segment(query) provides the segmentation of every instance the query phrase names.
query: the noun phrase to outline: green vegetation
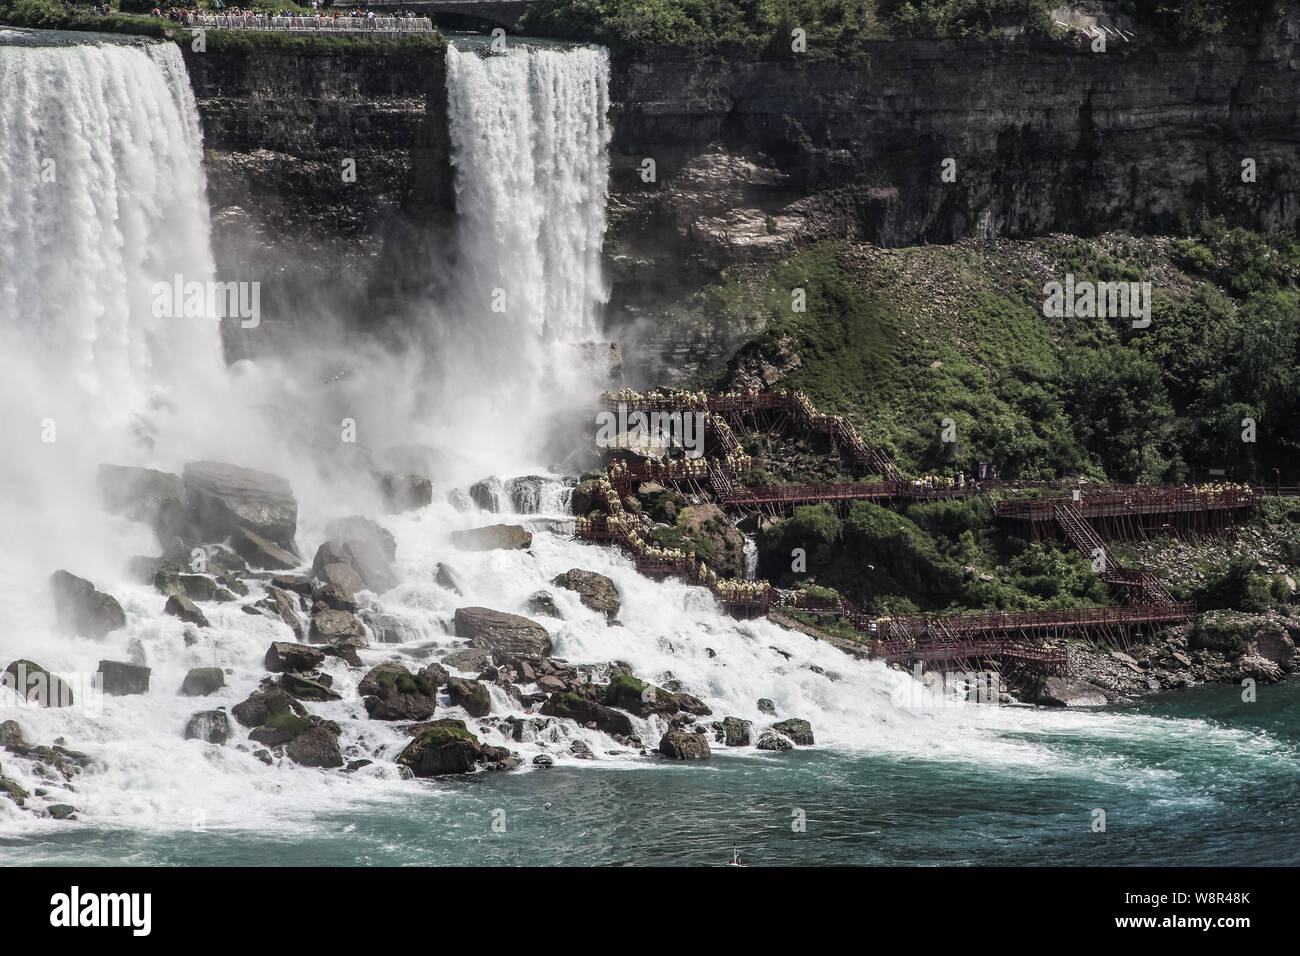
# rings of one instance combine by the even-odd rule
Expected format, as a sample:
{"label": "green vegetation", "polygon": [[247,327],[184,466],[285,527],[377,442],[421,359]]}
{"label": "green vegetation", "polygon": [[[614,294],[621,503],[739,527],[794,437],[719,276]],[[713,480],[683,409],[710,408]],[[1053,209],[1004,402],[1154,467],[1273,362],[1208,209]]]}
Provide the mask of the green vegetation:
{"label": "green vegetation", "polygon": [[[98,15],[66,6],[59,0],[0,0],[0,23],[14,26],[133,35],[175,40],[187,49],[195,33],[168,19],[153,17],[149,12],[155,5],[167,10],[170,5],[126,0],[120,12]],[[346,52],[366,53],[443,52],[446,41],[439,32],[385,36],[357,33],[318,34],[308,35],[274,31],[242,30],[210,30],[205,35],[207,52],[282,52],[325,55]],[[251,0],[243,6],[265,12],[290,8],[302,13],[312,12],[306,7],[267,0]],[[209,1],[201,5],[211,10],[216,6]]]}
{"label": "green vegetation", "polygon": [[[1061,0],[544,0],[524,15],[520,32],[600,42],[620,51],[667,47],[706,53],[739,51],[768,59],[853,55],[862,52],[866,41],[916,38],[991,39],[1018,32],[1039,36],[1064,34],[1050,16]],[[1148,34],[1187,44],[1202,42],[1224,33],[1251,33],[1270,20],[1282,5],[1282,0],[1120,0],[1116,8],[1134,17]],[[796,27],[806,31],[806,52],[797,55],[792,49],[792,32]]]}
{"label": "green vegetation", "polygon": [[888,36],[877,25],[874,0],[544,0],[529,10],[519,25],[522,33],[580,39],[602,43],[616,50],[672,47],[704,52],[734,50],[773,59],[794,57],[792,31],[798,27],[806,32],[807,54],[813,57],[850,50],[866,38]]}
{"label": "green vegetation", "polygon": [[[910,474],[974,474],[979,461],[994,462],[1003,478],[1051,479],[1081,475],[1093,480],[1176,481],[1190,469],[1225,468],[1233,479],[1272,483],[1276,468],[1284,484],[1300,483],[1300,246],[1293,237],[1257,235],[1208,219],[1193,238],[1158,248],[1153,240],[1047,240],[1041,248],[1057,260],[1051,270],[1034,274],[994,249],[951,247],[925,253],[964,287],[944,315],[921,321],[898,306],[899,288],[855,262],[848,246],[829,242],[812,247],[770,271],[755,287],[720,282],[706,296],[723,324],[749,322],[765,328],[731,364],[789,347],[801,361],[777,387],[804,390],[823,411],[846,415],[869,442],[883,448]],[[1153,281],[1151,325],[1143,330],[1109,318],[1048,319],[1042,314],[1043,282],[1070,273],[1079,281]],[[806,312],[793,312],[791,289],[806,292]],[[1255,420],[1255,442],[1242,441],[1243,419]],[[952,419],[957,441],[942,441],[942,420]],[[725,388],[730,370],[704,384]],[[1012,273],[1010,280],[990,281],[993,271]]]}

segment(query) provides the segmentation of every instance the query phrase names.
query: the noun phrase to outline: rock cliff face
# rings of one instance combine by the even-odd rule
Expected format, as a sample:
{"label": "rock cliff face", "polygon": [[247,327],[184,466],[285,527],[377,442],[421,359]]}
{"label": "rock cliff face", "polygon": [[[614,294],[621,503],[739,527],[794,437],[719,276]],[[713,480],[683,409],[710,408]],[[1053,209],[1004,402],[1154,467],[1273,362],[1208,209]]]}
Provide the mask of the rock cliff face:
{"label": "rock cliff face", "polygon": [[287,347],[280,339],[305,323],[341,316],[367,324],[385,320],[391,299],[420,281],[445,234],[453,209],[445,104],[445,66],[441,54],[398,52],[388,54],[333,52],[311,55],[262,51],[194,53],[185,47],[186,61],[201,118],[218,275],[224,280],[261,281],[263,326],[254,330],[226,329],[229,359]]}
{"label": "rock cliff face", "polygon": [[[1181,217],[1202,207],[1256,229],[1291,229],[1300,218],[1300,154],[1295,149],[1300,108],[1300,21],[1289,18],[1252,39],[1185,49],[1149,36],[1096,53],[1072,41],[941,42],[903,41],[876,44],[857,63],[831,59],[760,62],[662,51],[614,59],[610,80],[614,130],[607,257],[613,281],[612,326],[654,311],[716,277],[720,267],[779,259],[813,240],[847,238],[889,245],[1111,229],[1179,231]],[[263,313],[271,318],[271,335],[233,330],[226,340],[232,358],[274,345],[276,315],[310,315],[318,304],[364,322],[382,322],[403,294],[424,289],[445,247],[453,206],[442,58],[431,54],[185,53],[203,121],[216,250],[223,278],[263,279]],[[1242,182],[1242,162],[1253,159],[1257,182]],[[656,163],[654,182],[641,179],[645,158]],[[942,179],[944,159],[954,160],[955,182]],[[341,175],[347,158],[356,162],[356,182]]]}
{"label": "rock cliff face", "polygon": [[[1300,21],[1289,19],[1248,43],[1221,42],[1184,50],[1147,37],[1097,53],[1070,41],[944,42],[901,41],[875,44],[861,62],[818,60],[761,63],[659,54],[615,63],[610,96],[617,105],[613,191],[625,205],[654,213],[627,217],[648,234],[666,230],[713,248],[708,258],[718,261],[784,251],[787,237],[853,237],[893,246],[980,236],[1024,236],[1053,231],[1087,234],[1106,229],[1176,230],[1182,217],[1201,203],[1255,229],[1293,228],[1300,210],[1295,120],[1300,102]],[[645,157],[656,159],[658,183],[643,183],[637,169]],[[1242,160],[1254,159],[1258,182],[1242,183]],[[941,180],[943,160],[955,160],[956,182]]]}

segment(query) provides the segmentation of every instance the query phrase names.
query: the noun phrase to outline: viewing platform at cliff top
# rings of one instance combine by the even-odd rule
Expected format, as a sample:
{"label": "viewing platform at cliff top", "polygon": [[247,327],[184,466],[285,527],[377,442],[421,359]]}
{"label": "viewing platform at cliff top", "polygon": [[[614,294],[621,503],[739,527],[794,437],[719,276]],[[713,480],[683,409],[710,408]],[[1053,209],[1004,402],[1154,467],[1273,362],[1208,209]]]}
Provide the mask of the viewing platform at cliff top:
{"label": "viewing platform at cliff top", "polygon": [[431,19],[426,17],[397,17],[353,16],[349,14],[330,15],[272,16],[250,13],[227,15],[183,15],[182,21],[185,26],[197,29],[267,30],[306,33],[337,33],[346,32],[395,34],[433,32],[435,28]]}

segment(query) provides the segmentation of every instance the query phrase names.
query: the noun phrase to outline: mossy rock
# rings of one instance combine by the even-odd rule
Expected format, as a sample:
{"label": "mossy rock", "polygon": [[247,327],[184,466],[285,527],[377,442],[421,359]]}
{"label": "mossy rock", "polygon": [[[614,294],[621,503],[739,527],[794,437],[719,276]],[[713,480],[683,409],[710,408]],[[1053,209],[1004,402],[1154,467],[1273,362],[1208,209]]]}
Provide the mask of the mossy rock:
{"label": "mossy rock", "polygon": [[462,720],[444,719],[417,726],[414,739],[397,758],[398,763],[409,768],[417,776],[424,777],[470,772],[482,757],[482,748],[476,736],[469,731]]}
{"label": "mossy rock", "polygon": [[273,747],[288,743],[311,728],[311,721],[286,708],[274,714],[262,725],[251,731],[248,738],[269,747]]}

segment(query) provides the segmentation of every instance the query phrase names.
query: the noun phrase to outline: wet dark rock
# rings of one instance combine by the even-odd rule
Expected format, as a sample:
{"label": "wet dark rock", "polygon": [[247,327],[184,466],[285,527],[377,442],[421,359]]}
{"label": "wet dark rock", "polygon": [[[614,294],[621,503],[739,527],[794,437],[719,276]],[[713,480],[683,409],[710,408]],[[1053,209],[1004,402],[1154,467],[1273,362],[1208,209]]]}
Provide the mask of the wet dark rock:
{"label": "wet dark rock", "polygon": [[324,702],[338,700],[342,697],[333,691],[325,681],[330,679],[325,675],[318,675],[314,678],[300,673],[286,672],[279,677],[277,684],[297,700],[312,702]]}
{"label": "wet dark rock", "polygon": [[219,667],[201,667],[191,669],[187,674],[182,685],[181,694],[185,696],[208,696],[225,686],[224,671]]}
{"label": "wet dark rock", "polygon": [[75,576],[64,570],[58,570],[50,578],[58,626],[64,633],[99,639],[126,624],[125,615],[119,603],[111,595],[98,591],[90,581]]}
{"label": "wet dark rock", "polygon": [[457,577],[450,567],[444,563],[440,562],[437,565],[434,581],[441,587],[459,596],[464,594],[463,589]]}
{"label": "wet dark rock", "polygon": [[532,764],[535,766],[543,769],[552,767],[554,764],[554,759],[550,756],[546,754],[539,754],[533,757]]}
{"label": "wet dark rock", "polygon": [[578,759],[591,760],[595,760],[596,756],[585,742],[581,740],[573,740],[570,745],[569,752]]}
{"label": "wet dark rock", "polygon": [[250,605],[262,613],[285,624],[297,639],[302,640],[306,635],[306,629],[298,613],[298,604],[296,599],[287,592],[273,586],[268,589],[268,596]]}
{"label": "wet dark rock", "polygon": [[549,635],[543,627],[527,618],[481,607],[466,607],[455,610],[455,632],[457,636],[469,638],[472,646],[490,650],[498,658],[520,656],[544,656],[550,653],[551,643]]}
{"label": "wet dark rock", "polygon": [[774,730],[789,738],[795,744],[801,746],[810,746],[814,744],[814,737],[811,725],[807,720],[796,718],[790,718],[772,725]]}
{"label": "wet dark rock", "polygon": [[28,659],[20,659],[10,663],[0,677],[4,686],[14,691],[27,702],[45,707],[59,707],[70,706],[75,703],[72,686],[38,664]]}
{"label": "wet dark rock", "polygon": [[770,731],[765,731],[760,735],[756,745],[757,749],[771,751],[781,751],[793,749],[794,745],[789,739],[777,733]]}
{"label": "wet dark rock", "polygon": [[209,623],[203,612],[188,598],[179,594],[173,594],[168,598],[164,608],[165,613],[178,617],[184,622],[201,627],[209,627]]}
{"label": "wet dark rock", "polygon": [[78,810],[75,806],[68,804],[53,804],[47,808],[47,812],[51,818],[58,820],[65,820],[74,818]]}
{"label": "wet dark rock", "polygon": [[327,540],[340,546],[347,561],[360,577],[366,588],[378,594],[382,593],[396,586],[398,579],[393,563],[396,556],[396,544],[392,534],[372,520],[359,516],[351,516],[330,523],[326,530]]}
{"label": "wet dark rock", "polygon": [[368,642],[365,629],[361,621],[351,612],[336,610],[321,610],[312,615],[308,639],[312,644],[331,643],[345,643],[360,647],[368,646]]}
{"label": "wet dark rock", "polygon": [[467,729],[462,720],[443,719],[419,725],[416,729],[415,738],[397,758],[398,763],[409,768],[418,777],[465,773],[471,771],[482,757],[482,748],[476,736]]}
{"label": "wet dark rock", "polygon": [[331,769],[341,767],[344,763],[338,743],[340,731],[337,725],[329,721],[318,721],[295,736],[288,742],[285,751],[289,759],[302,766]]}
{"label": "wet dark rock", "polygon": [[752,737],[752,722],[728,715],[720,722],[714,723],[715,739],[729,747],[744,746],[750,745]]}
{"label": "wet dark rock", "polygon": [[552,583],[578,593],[581,603],[590,609],[603,614],[609,619],[616,617],[621,605],[617,589],[610,577],[597,573],[574,568],[556,577]]}
{"label": "wet dark rock", "polygon": [[159,543],[164,545],[185,534],[188,509],[187,495],[182,477],[173,474],[146,468],[101,464],[98,471],[98,483],[106,510],[146,524],[153,529]]}
{"label": "wet dark rock", "polygon": [[443,658],[443,664],[461,671],[478,672],[491,660],[491,652],[484,648],[474,647],[468,647],[451,653]]}
{"label": "wet dark rock", "polygon": [[489,693],[484,685],[478,681],[452,677],[446,682],[446,691],[452,706],[461,706],[472,717],[482,717],[487,715],[492,707]]}
{"label": "wet dark rock", "polygon": [[509,479],[505,485],[505,491],[515,512],[522,514],[534,514],[541,511],[542,493],[544,488],[553,481],[543,476],[531,475]]}
{"label": "wet dark rock", "polygon": [[469,489],[469,498],[482,510],[494,513],[500,512],[505,489],[499,479],[493,477],[481,480],[473,484]]}
{"label": "wet dark rock", "polygon": [[435,687],[445,686],[450,678],[449,673],[445,667],[440,664],[435,662],[429,664],[420,671],[419,675]]}
{"label": "wet dark rock", "polygon": [[237,528],[231,535],[231,544],[235,551],[248,562],[250,568],[270,570],[290,570],[302,563],[294,553],[270,540],[246,528]]}
{"label": "wet dark rock", "polygon": [[452,532],[451,539],[453,546],[459,549],[468,551],[507,550],[526,550],[532,546],[532,534],[518,525],[496,524],[484,527]]}
{"label": "wet dark rock", "polygon": [[272,577],[270,582],[272,586],[286,592],[295,593],[303,597],[310,597],[318,585],[310,577],[303,575],[280,574]]}
{"label": "wet dark rock", "polygon": [[305,721],[307,714],[305,708],[280,687],[273,686],[253,692],[245,701],[233,706],[230,712],[242,726],[256,728],[287,715],[297,717]]}
{"label": "wet dark rock", "polygon": [[113,696],[121,696],[148,693],[151,669],[131,663],[106,660],[101,660],[98,666],[99,680],[104,693]]}
{"label": "wet dark rock", "polygon": [[228,741],[230,734],[229,720],[224,710],[210,710],[193,714],[187,723],[184,734],[185,739],[197,739],[211,744],[223,745]]}
{"label": "wet dark rock", "polygon": [[589,724],[604,733],[628,735],[632,734],[634,729],[630,719],[626,714],[573,693],[568,692],[554,694],[543,704],[540,713],[544,715],[566,718],[585,726]]}
{"label": "wet dark rock", "polygon": [[762,698],[757,701],[757,708],[760,713],[771,715],[776,715],[776,710],[775,705],[770,699]]}
{"label": "wet dark rock", "polygon": [[563,618],[553,596],[545,591],[538,591],[529,597],[526,606],[528,613],[557,618]]}
{"label": "wet dark rock", "polygon": [[436,709],[437,687],[421,675],[410,673],[405,666],[396,662],[385,662],[371,669],[358,685],[358,694],[363,697],[367,712],[372,719],[383,720],[423,720],[433,715]]}
{"label": "wet dark rock", "polygon": [[684,760],[699,760],[709,758],[711,753],[708,742],[704,734],[692,733],[680,730],[670,730],[659,740],[658,752],[673,759]]}
{"label": "wet dark rock", "polygon": [[190,521],[201,541],[219,541],[231,536],[239,529],[245,529],[289,552],[294,550],[297,516],[297,504],[287,480],[275,475],[220,462],[202,461],[186,464],[183,473],[183,482],[187,493]]}
{"label": "wet dark rock", "polygon": [[317,669],[323,662],[325,654],[320,648],[302,644],[286,642],[273,642],[268,649],[264,661],[265,669],[276,672],[283,671],[305,672]]}
{"label": "wet dark rock", "polygon": [[385,508],[389,513],[397,513],[419,509],[430,504],[432,500],[432,484],[429,478],[419,474],[407,473],[387,472],[379,475],[379,485]]}
{"label": "wet dark rock", "polygon": [[0,777],[0,794],[6,794],[18,807],[23,807],[31,794],[15,781],[4,777]]}
{"label": "wet dark rock", "polygon": [[337,610],[355,613],[358,607],[354,594],[337,584],[329,583],[321,586],[312,593],[313,610]]}

